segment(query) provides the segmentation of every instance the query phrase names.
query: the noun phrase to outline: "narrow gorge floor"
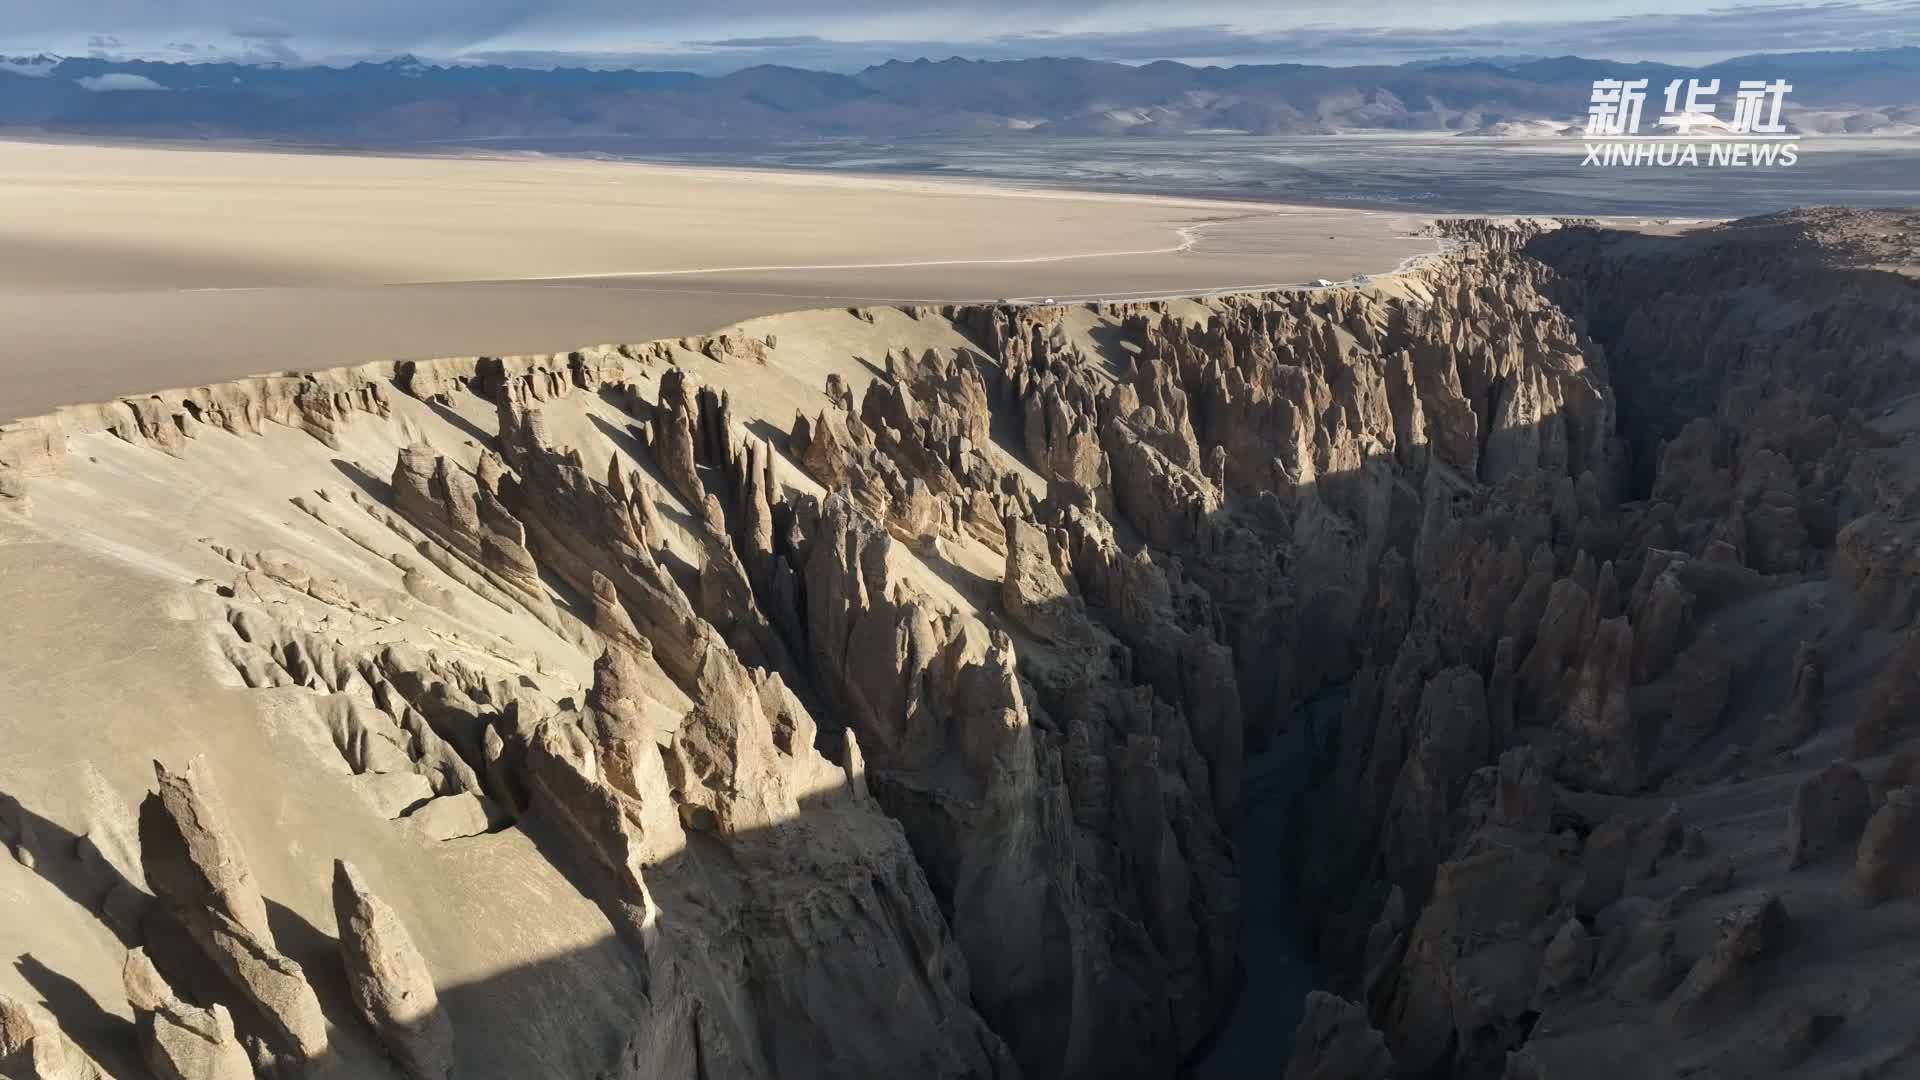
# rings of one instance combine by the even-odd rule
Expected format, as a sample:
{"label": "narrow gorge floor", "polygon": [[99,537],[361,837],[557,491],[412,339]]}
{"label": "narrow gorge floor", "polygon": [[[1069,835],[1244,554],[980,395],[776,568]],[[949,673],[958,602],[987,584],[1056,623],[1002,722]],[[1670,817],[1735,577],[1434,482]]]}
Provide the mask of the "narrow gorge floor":
{"label": "narrow gorge floor", "polygon": [[1309,783],[1315,765],[1337,730],[1344,693],[1334,688],[1305,701],[1259,752],[1248,755],[1232,835],[1241,885],[1242,903],[1237,993],[1223,1029],[1207,1044],[1192,1071],[1195,1080],[1222,1080],[1271,1074],[1274,1062],[1286,1060],[1309,993],[1321,985],[1321,977],[1301,929],[1295,889],[1282,843],[1297,799]]}
{"label": "narrow gorge floor", "polygon": [[1536,224],[1445,223],[1449,253],[1360,287],[1125,304],[857,308],[785,313],[701,337],[554,354],[378,364],[136,396],[0,427],[0,834],[1,1074],[30,1076],[601,1077],[1339,1077],[1904,1076],[1919,1060],[1920,637],[1914,631],[1920,316],[1897,213],[1805,212],[1665,237]]}

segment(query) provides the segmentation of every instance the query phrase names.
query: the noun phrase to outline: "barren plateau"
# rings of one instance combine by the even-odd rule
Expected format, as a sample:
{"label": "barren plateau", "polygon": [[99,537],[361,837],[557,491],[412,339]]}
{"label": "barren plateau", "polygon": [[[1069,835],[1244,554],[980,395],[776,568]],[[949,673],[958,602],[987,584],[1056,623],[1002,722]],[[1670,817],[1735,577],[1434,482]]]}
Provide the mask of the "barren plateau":
{"label": "barren plateau", "polygon": [[1381,272],[1434,247],[1406,214],[1018,189],[976,183],[851,177],[572,160],[369,156],[0,142],[0,322],[7,330],[0,417],[18,417],[126,393],[267,372],[324,368],[400,358],[539,352],[710,332],[758,315],[834,305],[1188,294]]}

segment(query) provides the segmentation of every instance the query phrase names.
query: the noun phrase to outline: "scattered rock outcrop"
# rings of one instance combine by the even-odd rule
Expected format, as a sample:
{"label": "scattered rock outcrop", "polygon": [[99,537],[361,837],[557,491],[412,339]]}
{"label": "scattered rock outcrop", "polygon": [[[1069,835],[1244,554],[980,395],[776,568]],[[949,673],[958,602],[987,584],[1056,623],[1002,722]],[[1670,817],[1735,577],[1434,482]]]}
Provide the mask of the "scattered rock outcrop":
{"label": "scattered rock outcrop", "polygon": [[1920,895],[1920,869],[1913,856],[1916,843],[1920,843],[1920,789],[1904,787],[1889,792],[1884,802],[1868,821],[1859,842],[1855,873],[1862,893],[1869,904],[1877,904],[1894,898]]}
{"label": "scattered rock outcrop", "polygon": [[140,810],[140,844],[146,879],[160,901],[229,982],[233,991],[262,1018],[277,1049],[300,1059],[316,1059],[328,1049],[327,1023],[301,966],[277,950],[267,910],[243,852],[228,826],[207,778],[190,765],[184,773],[174,773],[155,762],[156,791],[148,795]]}
{"label": "scattered rock outcrop", "polygon": [[0,1074],[16,1080],[109,1080],[108,1075],[55,1024],[46,1016],[7,996],[0,994]]}
{"label": "scattered rock outcrop", "polygon": [[336,860],[333,881],[334,906],[350,995],[359,1011],[409,1076],[419,1080],[450,1080],[454,1072],[453,1032],[450,1018],[441,1009],[428,966],[394,911],[372,893],[350,862]]}
{"label": "scattered rock outcrop", "polygon": [[429,447],[415,446],[401,452],[391,480],[394,510],[508,589],[537,603],[545,599],[535,562],[527,550],[524,527],[501,503],[497,493],[504,467],[492,453],[483,454],[475,474],[470,474]]}
{"label": "scattered rock outcrop", "polygon": [[1760,996],[1760,982],[1772,973],[1789,941],[1792,922],[1778,897],[1767,895],[1722,917],[1718,943],[1696,962],[1665,1005],[1666,1015],[1677,1024],[1693,1029],[1728,1018]]}
{"label": "scattered rock outcrop", "polygon": [[219,1003],[202,1009],[182,1002],[142,950],[134,950],[128,957],[124,973],[125,991],[138,1027],[143,1059],[159,1080],[253,1080],[253,1064],[240,1042],[229,1011]]}
{"label": "scattered rock outcrop", "polygon": [[1395,1074],[1394,1061],[1380,1033],[1371,1026],[1364,1008],[1331,994],[1316,990],[1308,995],[1305,1011],[1295,1036],[1295,1048],[1284,1073],[1284,1080],[1390,1080]]}
{"label": "scattered rock outcrop", "polygon": [[1786,843],[1789,867],[1800,867],[1831,852],[1855,850],[1872,811],[1869,787],[1864,777],[1851,765],[1836,762],[1802,782],[1795,790],[1789,813]]}

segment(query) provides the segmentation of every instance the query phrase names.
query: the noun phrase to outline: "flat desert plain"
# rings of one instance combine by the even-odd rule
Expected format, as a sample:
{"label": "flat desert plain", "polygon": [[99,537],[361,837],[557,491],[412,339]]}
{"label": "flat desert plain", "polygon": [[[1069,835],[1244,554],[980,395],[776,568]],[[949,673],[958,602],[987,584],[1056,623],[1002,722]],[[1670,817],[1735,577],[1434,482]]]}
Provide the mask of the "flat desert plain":
{"label": "flat desert plain", "polygon": [[1411,216],[1365,211],[1040,190],[932,180],[692,168],[547,158],[390,157],[0,142],[0,420],[38,414],[58,406],[272,371],[326,368],[387,359],[550,352],[605,342],[636,342],[712,331],[749,318],[797,309],[901,301],[1158,296],[1272,285],[1385,271],[1433,247]]}

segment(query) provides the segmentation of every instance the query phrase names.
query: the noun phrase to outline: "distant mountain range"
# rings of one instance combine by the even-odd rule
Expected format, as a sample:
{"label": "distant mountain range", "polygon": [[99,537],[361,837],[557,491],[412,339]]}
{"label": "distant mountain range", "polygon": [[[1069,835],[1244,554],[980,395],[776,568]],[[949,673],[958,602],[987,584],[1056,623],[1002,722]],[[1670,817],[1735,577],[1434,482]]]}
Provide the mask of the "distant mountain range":
{"label": "distant mountain range", "polygon": [[0,58],[0,130],[179,138],[214,137],[385,143],[456,139],[604,136],[705,140],[1019,132],[1072,135],[1220,133],[1283,134],[1384,130],[1496,135],[1549,133],[1584,119],[1593,79],[1611,77],[1649,79],[1648,122],[1659,112],[1663,87],[1673,78],[1720,78],[1725,113],[1737,80],[1785,78],[1793,84],[1786,115],[1800,131],[1920,134],[1920,47],[1882,50],[1755,55],[1694,69],[1573,57],[1341,67],[1290,64],[1200,68],[1166,61],[1137,66],[1080,59],[893,61],[851,75],[765,65],[714,78],[682,72],[534,68],[426,63],[412,57],[341,67],[162,62],[49,57]]}

